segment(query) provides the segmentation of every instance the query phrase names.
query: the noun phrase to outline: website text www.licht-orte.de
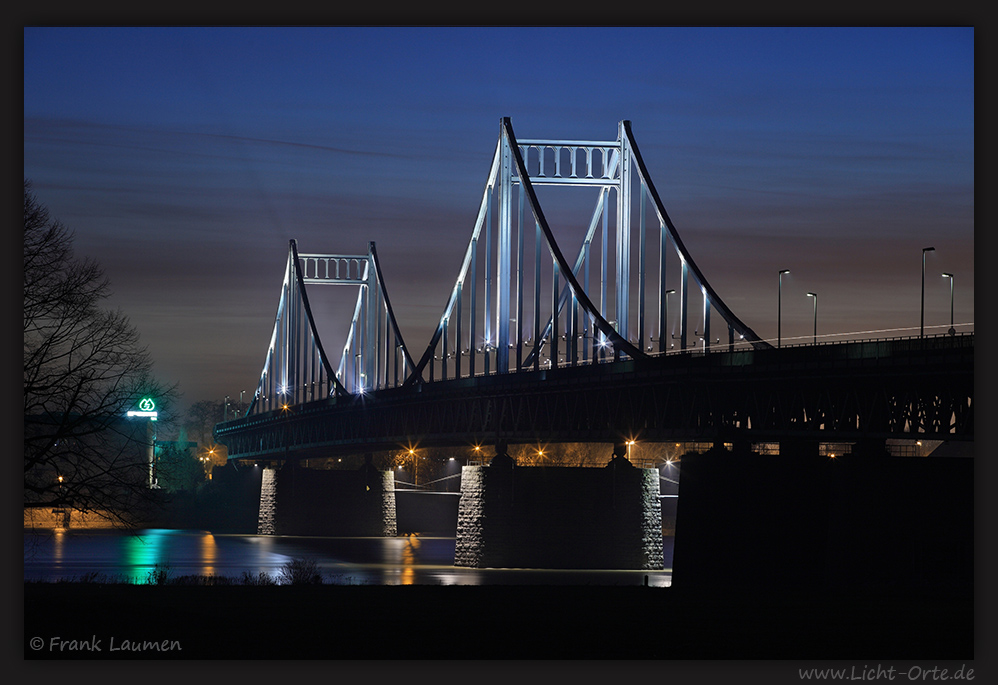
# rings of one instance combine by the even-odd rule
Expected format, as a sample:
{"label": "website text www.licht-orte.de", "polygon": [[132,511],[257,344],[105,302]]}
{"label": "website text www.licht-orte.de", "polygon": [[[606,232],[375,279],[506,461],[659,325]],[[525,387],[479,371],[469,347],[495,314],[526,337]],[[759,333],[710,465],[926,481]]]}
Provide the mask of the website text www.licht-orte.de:
{"label": "website text www.licht-orte.de", "polygon": [[800,680],[870,681],[886,680],[891,681],[912,681],[917,682],[974,680],[974,669],[963,664],[956,668],[950,667],[912,665],[908,667],[885,666],[881,664],[873,666],[868,665],[833,668],[817,668],[799,669]]}

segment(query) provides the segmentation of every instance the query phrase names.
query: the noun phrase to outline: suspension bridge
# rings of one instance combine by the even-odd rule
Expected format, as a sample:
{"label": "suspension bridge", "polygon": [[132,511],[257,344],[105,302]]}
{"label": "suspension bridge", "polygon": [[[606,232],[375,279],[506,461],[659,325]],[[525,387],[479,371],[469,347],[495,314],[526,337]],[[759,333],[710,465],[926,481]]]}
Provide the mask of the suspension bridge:
{"label": "suspension bridge", "polygon": [[[418,446],[480,445],[484,443],[670,441],[881,441],[897,438],[973,441],[973,333],[780,347],[762,339],[726,305],[688,251],[663,204],[626,120],[619,122],[615,140],[516,139],[510,120],[504,117],[471,236],[453,286],[425,348],[410,348],[402,336],[373,241],[366,254],[304,254],[292,239],[273,330],[256,391],[244,416],[216,425],[216,439],[228,447],[229,459],[303,459]],[[328,284],[358,289],[346,340],[335,360],[321,341],[307,293]],[[578,226],[570,242],[582,244],[573,255],[558,242],[537,196],[541,188],[588,188],[593,208],[588,224]],[[679,301],[678,336],[669,325],[672,295]],[[669,273],[678,273],[678,290],[668,287]]]}

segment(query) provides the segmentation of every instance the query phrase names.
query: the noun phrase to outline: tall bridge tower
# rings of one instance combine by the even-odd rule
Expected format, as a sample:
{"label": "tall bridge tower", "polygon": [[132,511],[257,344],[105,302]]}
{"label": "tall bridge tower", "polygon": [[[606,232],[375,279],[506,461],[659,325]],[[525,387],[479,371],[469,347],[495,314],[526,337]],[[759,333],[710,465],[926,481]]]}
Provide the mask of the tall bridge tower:
{"label": "tall bridge tower", "polygon": [[[441,378],[508,373],[512,371],[599,362],[607,359],[642,358],[671,348],[668,318],[669,296],[676,291],[667,287],[667,261],[672,252],[678,257],[680,272],[679,349],[686,349],[690,338],[688,327],[691,287],[699,290],[703,305],[702,327],[697,333],[705,348],[711,345],[711,311],[717,311],[728,328],[728,345],[749,344],[756,349],[769,347],[725,305],[693,260],[666,211],[635,142],[628,120],[619,122],[616,140],[516,139],[509,118],[504,118],[476,221],[460,271],[434,333],[406,384],[437,379],[435,364],[439,362]],[[539,187],[586,187],[595,191],[595,205],[573,262],[568,260],[538,200]]]}

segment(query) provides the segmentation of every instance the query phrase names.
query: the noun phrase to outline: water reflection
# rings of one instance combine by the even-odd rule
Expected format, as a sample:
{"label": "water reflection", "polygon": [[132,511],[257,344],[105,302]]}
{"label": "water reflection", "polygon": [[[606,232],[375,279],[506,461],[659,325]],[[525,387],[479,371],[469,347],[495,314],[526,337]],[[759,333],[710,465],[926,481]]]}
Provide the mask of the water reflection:
{"label": "water reflection", "polygon": [[393,538],[348,538],[241,535],[214,535],[205,531],[148,529],[134,532],[69,530],[24,533],[24,580],[80,579],[95,574],[126,582],[143,583],[157,580],[156,573],[166,573],[165,577],[206,576],[227,577],[238,583],[247,577],[258,579],[262,573],[276,580],[284,564],[296,558],[315,559],[326,583],[392,585],[574,584],[667,586],[671,583],[672,537],[664,540],[666,567],[665,571],[496,569],[475,569],[453,566],[455,539],[411,535]]}
{"label": "water reflection", "polygon": [[420,546],[420,542],[417,536],[413,534],[409,536],[402,550],[402,565],[403,567],[401,580],[401,584],[406,585],[414,584],[415,572],[414,566],[416,562],[416,556]]}
{"label": "water reflection", "polygon": [[58,528],[53,530],[53,555],[55,563],[62,565],[64,551],[64,547],[66,535],[66,529],[62,528]]}
{"label": "water reflection", "polygon": [[204,569],[203,573],[207,575],[215,575],[216,573],[214,566],[217,551],[217,547],[214,536],[208,532],[201,539],[201,544],[200,548],[201,556],[201,562]]}
{"label": "water reflection", "polygon": [[[127,537],[124,542],[125,554],[125,563],[129,569],[135,571],[138,575],[128,574],[137,579],[136,582],[142,582],[141,577],[148,579],[150,573],[160,564],[163,553],[163,535],[158,531],[149,531],[148,535],[141,536],[137,535]],[[141,571],[146,571],[143,576]]]}

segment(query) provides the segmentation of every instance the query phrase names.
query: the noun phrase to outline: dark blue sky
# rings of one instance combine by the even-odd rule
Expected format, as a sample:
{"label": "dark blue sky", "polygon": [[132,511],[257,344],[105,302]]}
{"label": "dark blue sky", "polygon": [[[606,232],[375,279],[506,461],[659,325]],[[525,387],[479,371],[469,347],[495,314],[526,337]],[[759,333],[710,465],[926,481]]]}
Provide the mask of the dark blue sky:
{"label": "dark blue sky", "polygon": [[[26,28],[24,32],[24,174],[53,215],[76,231],[78,252],[100,260],[112,281],[114,298],[138,327],[164,381],[179,382],[186,402],[254,392],[269,339],[290,237],[305,252],[362,252],[376,240],[396,312],[411,348],[423,350],[460,267],[504,115],[519,137],[614,139],[618,121],[627,118],[667,210],[702,271],[728,306],[762,337],[776,337],[778,270],[793,270],[783,283],[783,340],[810,339],[813,291],[819,293],[819,334],[885,330],[887,335],[918,333],[921,248],[934,245],[926,271],[926,327],[949,326],[950,290],[942,271],[955,272],[955,322],[974,322],[974,30],[965,28]],[[585,216],[594,204],[588,196],[579,206]]]}

